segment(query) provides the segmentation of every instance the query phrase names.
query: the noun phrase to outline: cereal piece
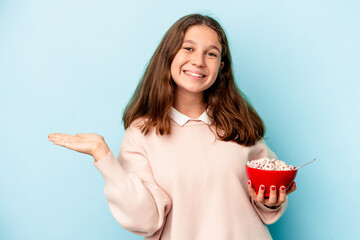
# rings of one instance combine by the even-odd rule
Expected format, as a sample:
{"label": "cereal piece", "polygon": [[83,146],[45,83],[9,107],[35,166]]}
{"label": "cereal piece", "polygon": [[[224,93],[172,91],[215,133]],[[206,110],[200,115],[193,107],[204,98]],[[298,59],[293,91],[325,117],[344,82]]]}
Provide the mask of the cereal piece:
{"label": "cereal piece", "polygon": [[266,164],[265,165],[263,169],[266,170],[275,170],[275,166],[274,163],[270,162]]}
{"label": "cereal piece", "polygon": [[267,158],[259,158],[261,159],[251,160],[247,162],[247,166],[253,168],[265,170],[276,170],[280,171],[287,170],[294,170],[295,168],[295,167],[291,165],[287,165],[284,161],[279,160],[275,158],[271,159]]}

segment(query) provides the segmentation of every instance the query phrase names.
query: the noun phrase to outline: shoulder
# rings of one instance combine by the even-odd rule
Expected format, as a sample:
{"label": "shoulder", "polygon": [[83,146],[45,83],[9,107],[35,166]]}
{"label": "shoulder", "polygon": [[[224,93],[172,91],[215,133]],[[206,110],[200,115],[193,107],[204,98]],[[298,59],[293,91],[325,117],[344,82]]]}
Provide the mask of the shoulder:
{"label": "shoulder", "polygon": [[141,133],[143,128],[145,125],[147,121],[147,118],[143,117],[139,117],[141,118],[138,118],[131,122],[131,124],[124,130],[127,132],[136,132]]}
{"label": "shoulder", "polygon": [[265,157],[272,158],[277,158],[275,154],[269,147],[265,141],[265,139],[263,138],[259,140],[254,145],[250,147],[250,151],[249,156],[251,160]]}
{"label": "shoulder", "polygon": [[145,126],[147,122],[147,118],[142,117],[142,118],[135,119],[125,130],[125,133],[124,138],[127,139],[129,138],[139,140],[144,139],[148,136],[151,135],[154,130],[155,129],[153,129],[146,133],[145,128]]}
{"label": "shoulder", "polygon": [[145,124],[147,119],[144,117],[140,117],[132,121],[128,128],[125,130],[130,129],[137,128],[141,128],[142,125]]}
{"label": "shoulder", "polygon": [[142,133],[141,126],[143,125],[144,121],[141,119],[135,119],[125,130],[125,132],[122,139],[120,151],[131,151],[129,152],[138,151],[142,149],[143,149],[144,144],[145,140],[145,135],[146,134]]}

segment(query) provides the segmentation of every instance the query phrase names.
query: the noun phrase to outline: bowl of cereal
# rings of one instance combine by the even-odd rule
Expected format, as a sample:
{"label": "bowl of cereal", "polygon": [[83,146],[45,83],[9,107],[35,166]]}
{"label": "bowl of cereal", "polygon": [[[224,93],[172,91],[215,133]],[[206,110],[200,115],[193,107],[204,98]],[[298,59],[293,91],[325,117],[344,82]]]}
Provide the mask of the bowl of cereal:
{"label": "bowl of cereal", "polygon": [[291,165],[287,165],[286,163],[282,161],[277,159],[262,158],[259,159],[248,161],[245,167],[247,176],[252,183],[252,185],[257,193],[261,185],[265,185],[265,197],[269,197],[270,192],[270,188],[272,185],[276,186],[277,193],[281,186],[285,186],[287,192],[290,188],[296,176],[297,172],[297,168]]}

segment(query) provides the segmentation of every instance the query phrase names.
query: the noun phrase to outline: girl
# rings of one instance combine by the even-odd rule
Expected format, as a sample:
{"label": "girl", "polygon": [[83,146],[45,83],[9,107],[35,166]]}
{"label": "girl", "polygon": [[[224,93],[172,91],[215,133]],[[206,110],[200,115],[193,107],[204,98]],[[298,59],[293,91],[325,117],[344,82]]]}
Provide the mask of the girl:
{"label": "girl", "polygon": [[126,129],[117,160],[102,137],[94,133],[70,135],[57,133],[49,135],[49,140],[56,144],[94,157],[94,164],[103,176],[105,183],[105,195],[112,213],[115,218],[124,228],[149,240],[207,240],[272,239],[265,224],[271,224],[278,220],[286,208],[288,194],[296,189],[294,184],[287,193],[283,187],[277,190],[272,186],[269,199],[264,197],[264,186],[256,194],[250,182],[246,182],[245,165],[248,160],[275,156],[263,141],[265,129],[262,120],[238,90],[233,78],[230,51],[225,33],[217,21],[207,16],[192,14],[181,18],[168,30],[155,52],[133,96],[125,110],[123,120]]}

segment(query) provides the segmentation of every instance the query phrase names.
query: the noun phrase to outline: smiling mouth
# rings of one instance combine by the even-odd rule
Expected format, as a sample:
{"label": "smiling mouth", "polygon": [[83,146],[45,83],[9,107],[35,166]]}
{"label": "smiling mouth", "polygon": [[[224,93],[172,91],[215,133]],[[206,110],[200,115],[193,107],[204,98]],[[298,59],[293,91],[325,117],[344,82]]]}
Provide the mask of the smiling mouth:
{"label": "smiling mouth", "polygon": [[189,71],[184,70],[183,72],[187,75],[190,76],[198,78],[204,78],[205,76],[206,75],[199,74]]}

